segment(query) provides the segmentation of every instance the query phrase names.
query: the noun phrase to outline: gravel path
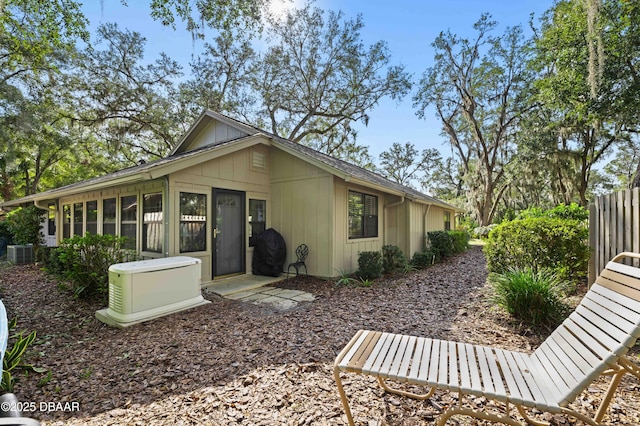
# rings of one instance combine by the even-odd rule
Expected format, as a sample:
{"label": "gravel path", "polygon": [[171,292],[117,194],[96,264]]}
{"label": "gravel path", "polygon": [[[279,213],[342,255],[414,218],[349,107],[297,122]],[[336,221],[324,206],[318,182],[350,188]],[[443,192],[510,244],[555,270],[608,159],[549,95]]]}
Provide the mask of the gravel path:
{"label": "gravel path", "polygon": [[[357,330],[362,328],[448,339],[528,351],[534,350],[544,337],[512,322],[506,316],[486,302],[486,275],[484,255],[478,247],[420,272],[378,279],[371,287],[337,287],[334,282],[302,277],[277,284],[313,293],[317,298],[286,311],[208,296],[213,303],[122,330],[111,329],[95,319],[94,312],[102,306],[76,302],[35,266],[0,266],[0,293],[10,315],[19,317],[19,330],[37,330],[38,339],[27,361],[52,372],[21,377],[15,389],[20,402],[35,402],[36,411],[29,414],[46,425],[304,425],[340,425],[346,422],[332,376],[332,360]],[[432,425],[440,407],[456,402],[447,394],[439,391],[429,404],[385,394],[371,378],[351,375],[344,382],[352,400],[352,408],[359,425]],[[640,425],[640,386],[636,379],[625,379],[605,421],[618,425]],[[598,382],[576,400],[577,408],[593,413],[606,384]],[[567,418],[540,415],[555,425],[573,424]],[[482,397],[470,402],[480,407],[487,403]]]}

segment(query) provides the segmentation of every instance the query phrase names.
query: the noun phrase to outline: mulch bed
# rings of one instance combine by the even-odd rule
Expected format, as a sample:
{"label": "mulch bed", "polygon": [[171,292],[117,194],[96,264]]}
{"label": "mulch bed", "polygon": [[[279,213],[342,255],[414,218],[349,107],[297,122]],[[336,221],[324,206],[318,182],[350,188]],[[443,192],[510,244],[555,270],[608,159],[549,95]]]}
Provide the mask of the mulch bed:
{"label": "mulch bed", "polygon": [[[33,402],[37,410],[27,414],[47,425],[231,425],[342,425],[346,422],[332,375],[332,360],[359,328],[469,342],[531,352],[546,336],[518,324],[487,302],[485,258],[478,247],[420,272],[382,278],[369,287],[343,287],[334,282],[301,276],[278,285],[312,292],[317,299],[283,312],[270,307],[206,296],[212,303],[122,330],[110,328],[95,319],[95,311],[105,306],[76,301],[36,266],[0,266],[0,293],[10,315],[19,317],[19,330],[37,330],[38,340],[27,360],[52,372],[21,377],[15,391],[21,402]],[[357,423],[369,425],[432,425],[441,408],[456,402],[451,395],[439,391],[430,402],[419,402],[384,393],[373,378],[351,375],[344,380]],[[640,385],[637,379],[626,377],[604,420],[614,425],[640,425]],[[607,384],[599,380],[575,400],[575,408],[593,414]],[[566,417],[541,414],[537,416],[556,425],[582,424]],[[476,397],[469,402],[479,408],[491,403]],[[461,418],[457,424],[485,424]]]}

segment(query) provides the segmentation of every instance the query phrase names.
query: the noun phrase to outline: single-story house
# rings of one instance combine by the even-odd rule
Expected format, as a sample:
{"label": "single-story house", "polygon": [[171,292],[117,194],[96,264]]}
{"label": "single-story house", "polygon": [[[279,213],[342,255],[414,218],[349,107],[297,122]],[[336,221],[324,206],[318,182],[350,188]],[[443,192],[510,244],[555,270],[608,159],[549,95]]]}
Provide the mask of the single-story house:
{"label": "single-story house", "polygon": [[87,232],[127,236],[131,248],[145,258],[185,255],[202,259],[202,285],[231,275],[250,274],[255,235],[268,228],[275,228],[283,237],[287,246],[287,263],[295,261],[295,247],[304,242],[309,248],[307,264],[310,276],[333,277],[356,271],[359,252],[377,250],[386,244],[398,245],[408,257],[423,249],[427,231],[449,229],[459,209],[435,198],[389,180],[377,174],[211,111],[204,111],[166,158],[124,169],[114,173],[2,203],[4,209],[32,202],[49,213],[45,225],[48,245],[57,245],[62,239]]}

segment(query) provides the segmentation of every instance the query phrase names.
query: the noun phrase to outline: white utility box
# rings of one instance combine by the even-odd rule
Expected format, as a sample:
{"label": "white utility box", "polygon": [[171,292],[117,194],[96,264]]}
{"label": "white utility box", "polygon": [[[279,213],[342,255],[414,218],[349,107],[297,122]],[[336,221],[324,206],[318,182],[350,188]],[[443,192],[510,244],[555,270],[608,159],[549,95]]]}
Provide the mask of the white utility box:
{"label": "white utility box", "polygon": [[121,328],[204,304],[209,302],[202,297],[200,286],[201,272],[201,259],[183,256],[172,257],[130,262],[111,265],[109,269],[109,308],[96,311],[96,317],[102,322]]}

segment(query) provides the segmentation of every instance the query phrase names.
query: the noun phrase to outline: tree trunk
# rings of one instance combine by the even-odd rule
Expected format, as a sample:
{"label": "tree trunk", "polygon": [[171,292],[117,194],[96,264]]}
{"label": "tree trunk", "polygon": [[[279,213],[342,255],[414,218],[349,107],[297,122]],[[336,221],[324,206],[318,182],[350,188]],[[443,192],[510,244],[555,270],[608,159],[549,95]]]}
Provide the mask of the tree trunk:
{"label": "tree trunk", "polygon": [[630,183],[630,188],[633,188],[640,187],[640,161],[639,161],[633,178],[631,182]]}

